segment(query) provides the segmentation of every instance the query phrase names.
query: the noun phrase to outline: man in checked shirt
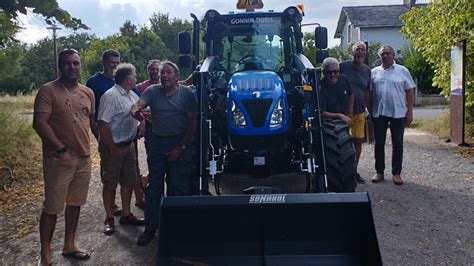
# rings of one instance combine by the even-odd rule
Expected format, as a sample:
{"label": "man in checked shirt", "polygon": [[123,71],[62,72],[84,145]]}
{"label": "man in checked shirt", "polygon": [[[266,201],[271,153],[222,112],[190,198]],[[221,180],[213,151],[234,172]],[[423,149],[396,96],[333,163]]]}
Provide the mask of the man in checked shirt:
{"label": "man in checked shirt", "polygon": [[[137,160],[134,141],[137,133],[137,127],[139,122],[132,117],[129,111],[132,105],[138,100],[138,96],[132,91],[136,84],[136,71],[134,66],[130,64],[120,64],[117,68],[115,79],[116,84],[101,96],[98,118],[100,137],[99,149],[101,160],[101,178],[103,185],[103,198],[106,215],[106,219],[104,223],[104,234],[109,235],[113,234],[115,231],[113,208],[116,187],[120,183],[120,190],[122,205],[122,211],[120,220],[120,224],[125,225],[144,225],[144,220],[136,217],[130,212],[130,205],[132,194],[132,188],[138,181],[136,168]],[[144,121],[140,121],[139,133],[139,137],[143,136],[144,126]]]}

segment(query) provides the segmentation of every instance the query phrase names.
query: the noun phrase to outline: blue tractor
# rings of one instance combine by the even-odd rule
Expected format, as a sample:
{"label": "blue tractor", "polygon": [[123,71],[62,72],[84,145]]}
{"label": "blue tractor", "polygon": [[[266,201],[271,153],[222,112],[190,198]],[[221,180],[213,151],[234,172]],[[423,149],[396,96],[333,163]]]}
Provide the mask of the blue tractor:
{"label": "blue tractor", "polygon": [[[355,174],[353,144],[346,125],[341,121],[323,121],[319,107],[319,82],[321,70],[313,65],[303,53],[302,12],[298,7],[291,6],[280,12],[257,12],[253,10],[237,13],[221,14],[215,10],[208,10],[201,22],[192,14],[194,21],[193,37],[188,31],[179,34],[180,66],[197,66],[199,57],[199,41],[202,37],[205,58],[193,75],[193,84],[196,89],[199,105],[198,163],[197,172],[204,182],[209,178],[213,179],[217,194],[221,194],[220,184],[223,173],[244,173],[256,177],[267,177],[272,175],[293,172],[305,172],[307,176],[306,192],[346,192],[353,191],[354,187],[349,185]],[[315,46],[319,49],[318,56],[319,60],[323,59],[327,45],[327,29],[317,26],[315,32]],[[204,35],[200,37],[200,31],[204,31]],[[189,54],[195,59],[193,63]]]}
{"label": "blue tractor", "polygon": [[[222,194],[219,185],[223,178],[234,178],[222,173],[242,173],[261,178],[283,173],[306,172],[306,192],[349,192],[354,190],[355,169],[353,143],[346,124],[341,121],[324,121],[321,115],[319,96],[320,69],[313,66],[303,54],[302,11],[296,7],[288,7],[282,12],[249,12],[221,14],[215,10],[208,10],[201,21],[194,16],[193,38],[189,32],[179,33],[180,66],[198,66],[200,40],[202,36],[205,59],[192,76],[199,104],[199,115],[196,162],[201,192],[209,177],[214,183],[217,194]],[[251,195],[164,197],[160,209],[160,231],[156,265],[382,265],[368,193],[314,193],[276,194],[270,187],[247,190]],[[327,30],[317,26],[315,44],[320,50],[327,47]],[[238,1],[246,4],[260,1]],[[320,59],[325,55],[319,50]],[[194,56],[193,64],[190,55]]]}

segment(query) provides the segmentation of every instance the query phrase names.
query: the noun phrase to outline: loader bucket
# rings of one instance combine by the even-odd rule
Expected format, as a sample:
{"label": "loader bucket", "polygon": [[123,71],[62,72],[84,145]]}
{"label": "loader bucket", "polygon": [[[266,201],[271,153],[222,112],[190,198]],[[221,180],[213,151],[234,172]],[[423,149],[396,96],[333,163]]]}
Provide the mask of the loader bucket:
{"label": "loader bucket", "polygon": [[381,265],[382,263],[372,215],[370,199],[367,193],[343,193],[335,194],[263,194],[215,197],[211,196],[171,197],[164,198],[162,202],[157,257],[157,265]]}

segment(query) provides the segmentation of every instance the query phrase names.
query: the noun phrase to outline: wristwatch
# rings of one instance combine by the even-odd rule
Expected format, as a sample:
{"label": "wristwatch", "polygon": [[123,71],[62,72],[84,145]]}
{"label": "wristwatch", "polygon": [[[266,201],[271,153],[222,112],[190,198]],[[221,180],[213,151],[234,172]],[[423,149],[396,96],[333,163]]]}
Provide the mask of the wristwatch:
{"label": "wristwatch", "polygon": [[56,153],[61,154],[66,152],[67,151],[67,147],[65,146],[63,147],[62,147],[56,150]]}

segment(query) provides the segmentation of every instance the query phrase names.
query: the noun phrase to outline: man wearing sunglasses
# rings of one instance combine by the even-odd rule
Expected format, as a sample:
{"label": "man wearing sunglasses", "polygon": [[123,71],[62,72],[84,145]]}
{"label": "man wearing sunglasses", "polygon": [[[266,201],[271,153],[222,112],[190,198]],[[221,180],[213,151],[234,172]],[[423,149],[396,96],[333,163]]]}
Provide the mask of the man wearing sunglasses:
{"label": "man wearing sunglasses", "polygon": [[328,56],[323,62],[323,71],[324,77],[321,81],[321,107],[323,111],[323,116],[328,119],[339,119],[345,122],[349,127],[353,126],[352,114],[353,114],[354,97],[352,89],[346,76],[339,73],[339,63],[337,59]]}

